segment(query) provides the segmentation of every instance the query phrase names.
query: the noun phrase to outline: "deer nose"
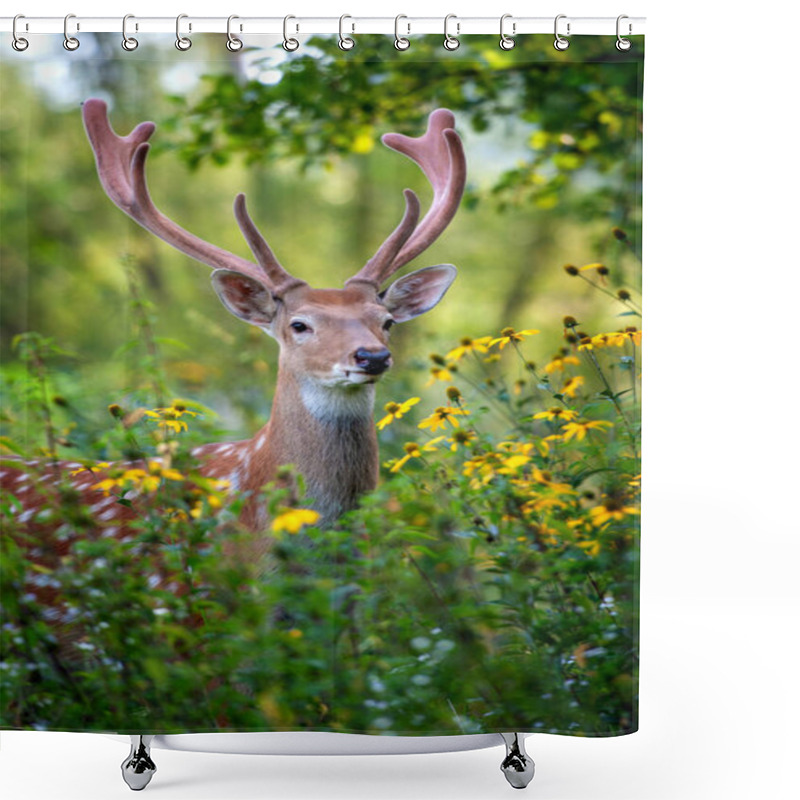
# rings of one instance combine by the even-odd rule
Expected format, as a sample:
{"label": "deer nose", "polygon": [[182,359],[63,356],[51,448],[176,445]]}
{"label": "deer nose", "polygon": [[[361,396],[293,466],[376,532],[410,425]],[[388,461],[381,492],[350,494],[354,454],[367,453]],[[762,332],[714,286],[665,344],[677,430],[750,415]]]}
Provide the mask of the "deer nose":
{"label": "deer nose", "polygon": [[391,354],[389,350],[385,348],[374,351],[363,348],[359,348],[354,355],[356,365],[366,373],[372,375],[377,375],[382,373],[388,369],[391,363]]}

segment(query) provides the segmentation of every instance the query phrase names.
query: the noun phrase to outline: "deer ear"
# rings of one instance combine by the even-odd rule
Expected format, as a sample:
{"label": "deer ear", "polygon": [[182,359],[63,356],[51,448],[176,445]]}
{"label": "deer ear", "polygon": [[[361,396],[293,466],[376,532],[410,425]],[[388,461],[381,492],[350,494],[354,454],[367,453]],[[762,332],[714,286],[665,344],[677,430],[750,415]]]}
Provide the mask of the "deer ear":
{"label": "deer ear", "polygon": [[223,304],[233,314],[246,322],[259,327],[267,327],[272,323],[277,309],[277,302],[267,286],[254,278],[236,271],[224,269],[216,269],[211,276],[212,285]]}
{"label": "deer ear", "polygon": [[390,312],[396,322],[403,322],[416,317],[428,311],[438,304],[457,275],[455,266],[445,264],[421,269],[408,274],[391,284],[380,296],[383,303]]}

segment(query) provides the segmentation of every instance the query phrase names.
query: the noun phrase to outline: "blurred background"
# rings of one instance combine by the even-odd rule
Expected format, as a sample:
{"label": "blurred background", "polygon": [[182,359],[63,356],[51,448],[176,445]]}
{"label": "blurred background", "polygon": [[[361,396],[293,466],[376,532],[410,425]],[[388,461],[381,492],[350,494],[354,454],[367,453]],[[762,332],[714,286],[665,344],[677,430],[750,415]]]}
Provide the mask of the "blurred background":
{"label": "blurred background", "polygon": [[2,179],[2,299],[0,303],[4,389],[13,414],[15,381],[22,367],[11,350],[15,335],[32,330],[53,339],[65,354],[57,357],[56,393],[90,417],[103,417],[108,403],[126,403],[142,389],[141,319],[132,308],[134,297],[150,304],[153,340],[172,394],[199,400],[220,412],[224,428],[244,433],[265,419],[277,366],[277,345],[225,312],[210,287],[207,269],[146,233],[109,202],[99,183],[80,115],[80,102],[93,95],[107,100],[114,130],[124,135],[143,119],[157,122],[147,173],[152,197],[165,215],[214,244],[250,256],[231,212],[234,195],[245,190],[250,211],[283,265],[314,286],[339,286],[369,258],[403,215],[402,188],[415,188],[426,207],[431,191],[415,164],[379,144],[381,134],[391,130],[420,136],[430,111],[442,105],[454,111],[468,157],[469,180],[466,198],[450,229],[410,267],[455,263],[460,276],[439,308],[392,334],[396,366],[379,395],[379,402],[423,392],[432,353],[450,351],[462,336],[497,335],[502,326],[542,329],[535,361],[547,361],[563,342],[562,316],[574,315],[591,334],[620,327],[625,309],[562,270],[565,265],[606,264],[610,274],[600,282],[611,292],[626,286],[638,301],[641,236],[641,94],[643,43],[622,54],[601,39],[581,41],[581,59],[554,50],[550,36],[532,37],[525,47],[503,53],[493,37],[470,37],[444,59],[439,37],[417,37],[408,52],[397,52],[380,37],[360,36],[357,48],[343,55],[333,39],[305,39],[298,53],[288,54],[270,37],[238,54],[227,53],[224,36],[197,36],[190,53],[177,52],[171,35],[154,36],[134,53],[123,53],[116,34],[83,35],[78,50],[65,59],[57,36],[38,42],[35,60],[11,51],[0,66],[4,99],[0,139]]}

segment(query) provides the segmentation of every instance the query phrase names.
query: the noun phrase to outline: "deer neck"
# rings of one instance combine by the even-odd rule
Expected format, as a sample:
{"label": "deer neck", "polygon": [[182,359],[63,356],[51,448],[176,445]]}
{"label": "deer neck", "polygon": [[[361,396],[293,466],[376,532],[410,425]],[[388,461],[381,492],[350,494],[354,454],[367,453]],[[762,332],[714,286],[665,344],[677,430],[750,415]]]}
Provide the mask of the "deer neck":
{"label": "deer neck", "polygon": [[374,385],[328,388],[280,369],[270,419],[252,441],[250,452],[251,473],[248,489],[255,492],[265,483],[274,479],[281,465],[294,465],[303,476],[310,505],[322,515],[321,524],[332,524],[342,513],[355,507],[359,496],[375,488],[378,476],[378,445],[373,419],[374,399]]}

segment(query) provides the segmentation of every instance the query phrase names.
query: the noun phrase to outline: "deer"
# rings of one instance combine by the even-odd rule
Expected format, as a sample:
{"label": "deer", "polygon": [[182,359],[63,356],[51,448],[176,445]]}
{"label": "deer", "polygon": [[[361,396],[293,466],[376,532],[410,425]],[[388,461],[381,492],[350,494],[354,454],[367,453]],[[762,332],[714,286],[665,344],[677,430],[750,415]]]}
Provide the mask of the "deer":
{"label": "deer", "polygon": [[[373,418],[376,384],[393,364],[389,346],[390,327],[426,313],[437,305],[456,278],[456,268],[448,263],[417,269],[382,287],[396,272],[427,249],[446,229],[458,209],[466,181],[465,155],[452,112],[441,108],[430,113],[426,133],[417,138],[389,132],[382,137],[383,144],[415,161],[433,188],[432,203],[422,220],[419,197],[410,189],[404,190],[405,210],[400,223],[365,264],[345,281],[343,288],[314,288],[284,269],[249,215],[244,193],[235,196],[234,217],[256,261],[248,260],[195,236],[164,215],[154,204],[147,185],[145,167],[155,123],[141,122],[126,136],[119,136],[110,125],[106,102],[93,97],[83,102],[83,120],[103,190],[116,206],[153,235],[211,269],[211,285],[225,308],[240,320],[259,328],[279,343],[277,380],[269,420],[251,439],[203,445],[194,451],[203,475],[227,481],[233,490],[250,493],[239,520],[247,531],[262,532],[267,524],[266,506],[258,497],[265,484],[275,481],[283,467],[291,464],[304,479],[311,508],[320,513],[319,525],[329,525],[357,505],[359,497],[377,487],[379,472],[378,440]],[[131,520],[132,510],[104,499],[95,489],[97,475],[76,476],[75,485],[106,526]],[[24,472],[4,462],[3,487],[15,491],[20,502],[18,518],[22,523],[33,517],[40,497]],[[60,472],[58,463],[47,465],[47,477]]]}

